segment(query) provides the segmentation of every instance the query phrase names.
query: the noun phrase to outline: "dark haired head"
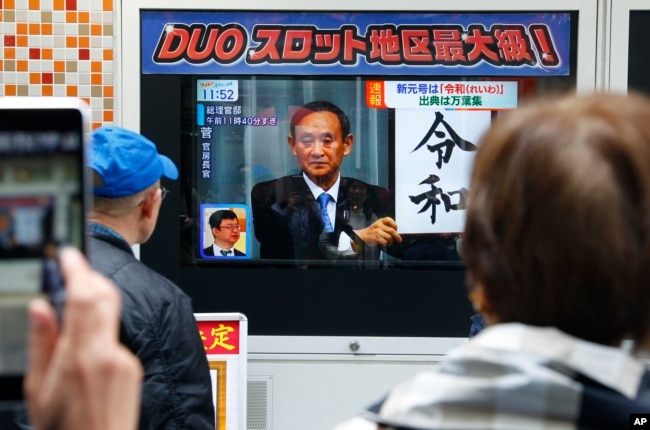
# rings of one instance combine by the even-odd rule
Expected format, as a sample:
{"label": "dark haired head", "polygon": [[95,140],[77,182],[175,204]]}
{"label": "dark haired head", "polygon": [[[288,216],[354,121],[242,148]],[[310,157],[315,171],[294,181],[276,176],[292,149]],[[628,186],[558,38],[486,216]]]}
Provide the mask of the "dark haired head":
{"label": "dark haired head", "polygon": [[295,128],[298,123],[299,125],[303,118],[315,112],[320,112],[324,111],[334,113],[338,118],[341,126],[342,136],[344,138],[350,134],[350,121],[347,115],[336,105],[330,102],[322,100],[316,100],[308,103],[299,108],[294,114],[291,119],[290,126],[290,131],[292,136],[295,136]]}
{"label": "dark haired head", "polygon": [[[344,202],[348,209],[352,209],[353,201],[359,198],[363,199],[360,202],[362,209],[367,221],[370,221],[374,213],[374,208],[379,206],[377,202],[378,198],[374,189],[364,182],[357,179],[350,179],[341,182],[341,189],[346,198]],[[352,195],[353,189],[357,195]]]}
{"label": "dark haired head", "polygon": [[219,229],[222,220],[227,219],[233,219],[238,220],[237,215],[231,210],[219,210],[210,215],[209,222],[210,228],[215,228]]}
{"label": "dark haired head", "polygon": [[507,113],[496,121],[483,137],[476,154],[470,187],[462,253],[467,269],[470,288],[481,287],[496,322],[517,322],[537,326],[553,326],[576,337],[608,345],[617,345],[632,329],[639,340],[647,329],[647,316],[641,317],[650,302],[647,293],[650,268],[650,101],[642,96],[609,94],[564,97],[536,102]]}

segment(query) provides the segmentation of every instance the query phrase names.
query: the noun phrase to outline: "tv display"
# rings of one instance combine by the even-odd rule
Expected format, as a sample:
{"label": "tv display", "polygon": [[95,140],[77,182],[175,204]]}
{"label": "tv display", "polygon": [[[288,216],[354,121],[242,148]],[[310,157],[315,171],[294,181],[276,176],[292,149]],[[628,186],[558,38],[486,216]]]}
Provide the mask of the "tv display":
{"label": "tv display", "polygon": [[[142,11],[141,132],[158,144],[160,151],[178,162],[181,177],[176,183],[164,184],[173,191],[162,209],[157,231],[140,253],[143,261],[181,285],[193,298],[197,312],[242,312],[248,316],[252,335],[465,337],[469,331],[471,310],[467,297],[461,256],[465,200],[473,157],[483,133],[498,114],[549,88],[560,91],[575,86],[575,35],[577,23],[571,13],[436,14],[432,13],[352,13],[318,12],[186,11],[176,12]],[[329,204],[318,202],[323,190],[331,195]],[[384,244],[394,228],[400,236]]]}

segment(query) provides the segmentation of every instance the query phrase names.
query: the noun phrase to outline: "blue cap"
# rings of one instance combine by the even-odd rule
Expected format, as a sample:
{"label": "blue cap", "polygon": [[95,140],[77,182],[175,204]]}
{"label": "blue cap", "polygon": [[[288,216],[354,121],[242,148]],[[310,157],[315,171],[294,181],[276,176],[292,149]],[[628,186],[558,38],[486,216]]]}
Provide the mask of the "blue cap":
{"label": "blue cap", "polygon": [[155,183],[163,176],[174,180],[178,178],[178,169],[172,160],[158,152],[155,144],[145,137],[132,131],[116,126],[105,126],[94,130],[91,134],[92,147],[89,166],[96,171],[98,175],[102,177],[104,182],[104,186],[94,186],[93,191],[94,195],[113,198],[131,195],[146,189]]}

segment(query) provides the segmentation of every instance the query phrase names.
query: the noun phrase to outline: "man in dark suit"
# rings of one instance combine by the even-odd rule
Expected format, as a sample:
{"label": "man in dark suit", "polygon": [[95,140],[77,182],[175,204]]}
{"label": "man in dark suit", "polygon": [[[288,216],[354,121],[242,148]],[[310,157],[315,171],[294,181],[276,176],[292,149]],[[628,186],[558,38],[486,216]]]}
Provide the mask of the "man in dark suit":
{"label": "man in dark suit", "polygon": [[241,226],[239,223],[237,215],[232,210],[219,210],[210,215],[209,223],[214,240],[214,244],[203,249],[204,256],[211,257],[238,257],[245,256],[245,253],[234,248],[235,243],[239,240],[240,236]]}
{"label": "man in dark suit", "polygon": [[288,143],[301,168],[302,173],[256,184],[252,189],[251,197],[255,235],[260,243],[260,257],[266,259],[293,259],[297,261],[350,258],[365,258],[370,248],[402,241],[395,222],[390,216],[388,191],[382,188],[366,184],[369,196],[374,202],[379,218],[368,227],[355,230],[347,223],[349,217],[341,204],[345,198],[343,194],[352,178],[341,177],[340,170],[343,159],[351,153],[355,137],[350,132],[350,120],[338,106],[326,101],[313,101],[298,109],[291,120]]}

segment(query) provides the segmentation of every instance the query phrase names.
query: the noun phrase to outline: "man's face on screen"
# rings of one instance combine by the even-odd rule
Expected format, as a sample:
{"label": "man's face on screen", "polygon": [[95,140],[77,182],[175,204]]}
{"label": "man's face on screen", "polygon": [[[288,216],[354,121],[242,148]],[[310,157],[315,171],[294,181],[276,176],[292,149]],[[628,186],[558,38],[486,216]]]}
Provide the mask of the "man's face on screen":
{"label": "man's face on screen", "polygon": [[227,249],[232,247],[239,240],[240,236],[240,228],[239,223],[237,219],[222,219],[221,223],[219,228],[213,228],[212,230],[214,237],[216,243],[221,247]]}
{"label": "man's face on screen", "polygon": [[341,125],[336,114],[326,111],[318,111],[305,116],[295,128],[295,136],[289,136],[289,144],[293,153],[297,158],[301,168],[313,182],[325,189],[329,189],[337,179],[343,158],[351,152],[353,140],[352,135],[342,136]]}

